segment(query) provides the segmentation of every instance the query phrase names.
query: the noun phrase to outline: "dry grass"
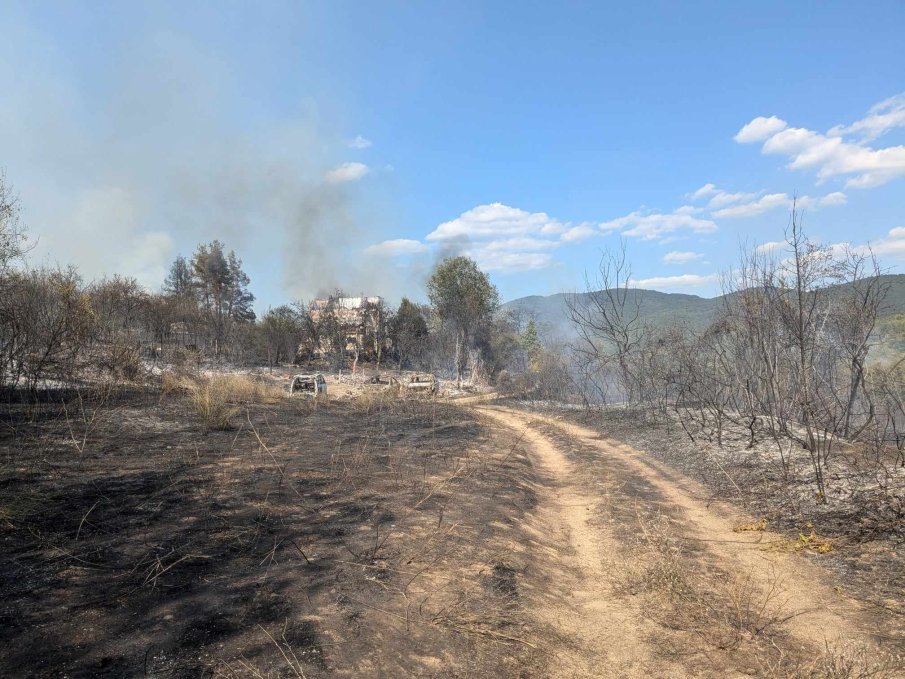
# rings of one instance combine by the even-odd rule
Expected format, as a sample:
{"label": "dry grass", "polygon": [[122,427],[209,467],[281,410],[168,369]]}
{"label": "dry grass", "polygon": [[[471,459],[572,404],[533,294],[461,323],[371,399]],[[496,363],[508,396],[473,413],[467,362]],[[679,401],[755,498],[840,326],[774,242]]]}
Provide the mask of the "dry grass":
{"label": "dry grass", "polygon": [[636,536],[636,546],[643,555],[638,570],[628,574],[624,584],[626,590],[632,593],[663,593],[673,596],[681,596],[689,590],[689,571],[683,555],[685,547],[681,534],[668,516],[659,513],[651,517],[638,516],[638,532]]}
{"label": "dry grass", "polygon": [[[764,590],[750,575],[727,573],[717,574],[697,562],[687,546],[680,526],[665,514],[657,513],[651,516],[639,516],[635,544],[638,566],[623,579],[623,590],[629,593],[646,595],[648,602],[646,609],[653,619],[670,629],[682,629],[704,640],[713,648],[733,652],[744,644],[751,643],[750,650],[759,656],[758,646],[764,645],[768,652],[772,647],[771,640],[781,633],[783,624],[790,617],[783,612],[785,603],[779,578],[774,578]],[[755,526],[747,530],[760,530]]]}
{"label": "dry grass", "polygon": [[196,378],[188,373],[179,371],[166,371],[161,376],[160,389],[162,395],[184,394],[188,394],[195,383]]}
{"label": "dry grass", "polygon": [[745,523],[738,525],[733,528],[733,531],[737,533],[746,532],[762,532],[767,529],[768,523],[766,519],[759,519],[761,520],[749,523]]}
{"label": "dry grass", "polygon": [[776,662],[762,666],[763,675],[775,679],[892,679],[905,676],[905,659],[857,644],[848,643],[839,645],[831,645],[827,643],[824,651],[816,658],[803,663],[791,661],[788,657],[781,657]]}
{"label": "dry grass", "polygon": [[163,373],[161,380],[161,391],[163,395],[180,394],[187,394],[195,412],[201,418],[205,431],[212,431],[229,429],[233,418],[237,415],[241,404],[265,404],[272,405],[282,402],[285,398],[284,391],[277,386],[245,375],[229,374],[216,374],[209,376],[203,376],[177,372]]}
{"label": "dry grass", "polygon": [[827,554],[835,549],[835,545],[833,541],[825,537],[819,536],[812,528],[808,534],[801,533],[797,539],[779,540],[765,544],[762,548],[769,551],[790,552],[810,551],[820,554]]}
{"label": "dry grass", "polygon": [[364,414],[369,415],[383,411],[399,400],[398,390],[386,389],[380,390],[370,390],[364,391],[351,399],[352,408]]}

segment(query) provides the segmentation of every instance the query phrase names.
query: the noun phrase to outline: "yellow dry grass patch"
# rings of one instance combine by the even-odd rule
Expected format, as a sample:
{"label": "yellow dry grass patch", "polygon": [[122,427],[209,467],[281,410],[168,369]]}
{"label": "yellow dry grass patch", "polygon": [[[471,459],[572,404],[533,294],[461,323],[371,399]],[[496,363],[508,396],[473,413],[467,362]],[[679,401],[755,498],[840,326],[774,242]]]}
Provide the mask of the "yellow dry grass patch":
{"label": "yellow dry grass patch", "polygon": [[780,540],[768,543],[762,548],[771,551],[789,552],[792,553],[807,550],[820,554],[825,554],[834,550],[834,543],[830,539],[820,536],[812,529],[809,534],[800,534],[797,539]]}
{"label": "yellow dry grass patch", "polygon": [[745,523],[738,525],[733,528],[733,531],[737,533],[744,532],[762,532],[767,529],[768,523],[766,519],[759,519],[761,520],[749,523]]}
{"label": "yellow dry grass patch", "polygon": [[168,371],[161,374],[161,390],[162,394],[167,395],[182,393],[188,393],[195,382],[191,376],[184,372]]}
{"label": "yellow dry grass patch", "polygon": [[209,376],[192,375],[183,373],[164,373],[161,382],[161,389],[164,394],[182,393],[187,394],[194,409],[201,419],[206,430],[221,430],[230,428],[232,418],[238,415],[240,404],[276,404],[286,397],[284,393],[278,386],[261,381],[245,375],[229,374],[216,374]]}

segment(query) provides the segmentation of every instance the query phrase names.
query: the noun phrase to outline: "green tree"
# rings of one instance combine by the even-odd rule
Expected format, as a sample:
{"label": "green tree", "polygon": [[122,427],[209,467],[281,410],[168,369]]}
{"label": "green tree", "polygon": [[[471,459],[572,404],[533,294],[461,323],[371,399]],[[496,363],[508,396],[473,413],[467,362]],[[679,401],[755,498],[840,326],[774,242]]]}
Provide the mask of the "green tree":
{"label": "green tree", "polygon": [[304,332],[303,327],[303,321],[297,309],[286,304],[273,309],[268,309],[260,323],[260,329],[269,367],[272,373],[273,367],[290,358],[294,359]]}
{"label": "green tree", "polygon": [[455,368],[457,385],[461,385],[461,377],[469,345],[475,329],[482,323],[489,320],[499,306],[499,295],[497,289],[472,259],[462,256],[446,258],[436,268],[427,283],[428,293],[431,303],[442,321],[449,324],[455,334]]}
{"label": "green tree", "polygon": [[191,266],[184,256],[179,255],[171,266],[163,285],[163,289],[164,293],[178,298],[189,296],[193,293],[193,279]]}
{"label": "green tree", "polygon": [[521,345],[526,355],[529,368],[533,370],[537,358],[541,352],[542,347],[539,338],[536,325],[534,318],[529,318],[525,328],[520,337]]}
{"label": "green tree", "polygon": [[399,371],[422,348],[428,336],[428,327],[421,310],[407,298],[403,298],[390,326],[390,337],[397,356]]}
{"label": "green tree", "polygon": [[246,289],[251,279],[241,270],[241,260],[231,251],[226,255],[222,242],[215,240],[208,244],[200,244],[191,260],[192,281],[198,302],[212,330],[215,354],[220,357],[224,342],[233,323],[252,321],[256,318],[251,306],[255,297]]}

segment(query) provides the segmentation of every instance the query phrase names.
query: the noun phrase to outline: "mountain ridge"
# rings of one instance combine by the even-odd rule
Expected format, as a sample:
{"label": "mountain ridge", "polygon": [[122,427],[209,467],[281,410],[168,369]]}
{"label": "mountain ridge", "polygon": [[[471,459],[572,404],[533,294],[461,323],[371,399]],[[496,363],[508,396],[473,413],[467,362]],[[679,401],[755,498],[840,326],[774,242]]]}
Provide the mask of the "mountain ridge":
{"label": "mountain ridge", "polygon": [[[671,322],[681,321],[697,328],[702,328],[712,321],[728,295],[721,295],[709,298],[685,293],[669,293],[653,290],[630,288],[628,292],[628,303],[633,305],[640,296],[641,317],[652,325],[661,326]],[[576,335],[568,317],[566,301],[574,295],[586,299],[588,292],[577,293],[557,293],[550,295],[531,295],[510,300],[502,305],[505,310],[531,314],[550,340],[568,340]],[[881,278],[888,290],[879,316],[886,317],[905,313],[905,274],[883,274]],[[844,290],[848,283],[829,287],[831,292]]]}

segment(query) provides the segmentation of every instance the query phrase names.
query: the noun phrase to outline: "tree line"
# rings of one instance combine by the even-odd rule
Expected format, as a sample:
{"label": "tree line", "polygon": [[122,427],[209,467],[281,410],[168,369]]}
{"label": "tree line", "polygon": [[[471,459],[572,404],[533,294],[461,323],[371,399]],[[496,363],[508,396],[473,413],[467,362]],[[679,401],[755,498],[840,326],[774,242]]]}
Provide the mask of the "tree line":
{"label": "tree line", "polygon": [[544,365],[536,323],[501,309],[498,291],[471,258],[451,257],[438,264],[427,284],[428,304],[420,304],[404,297],[397,308],[368,298],[358,310],[363,321],[350,328],[347,296],[338,289],[315,305],[298,300],[269,309],[258,318],[254,310],[255,299],[240,257],[218,240],[200,244],[189,257],[177,256],[158,291],[145,290],[135,279],[116,275],[86,283],[76,269],[29,266],[27,241],[17,201],[4,178],[0,176],[0,387],[33,391],[99,377],[139,381],[151,368],[205,363],[274,366],[309,362],[319,369],[355,369],[368,362],[378,369],[428,370],[456,380],[513,382],[512,375],[524,375]]}

